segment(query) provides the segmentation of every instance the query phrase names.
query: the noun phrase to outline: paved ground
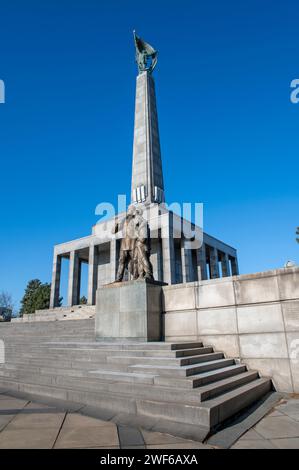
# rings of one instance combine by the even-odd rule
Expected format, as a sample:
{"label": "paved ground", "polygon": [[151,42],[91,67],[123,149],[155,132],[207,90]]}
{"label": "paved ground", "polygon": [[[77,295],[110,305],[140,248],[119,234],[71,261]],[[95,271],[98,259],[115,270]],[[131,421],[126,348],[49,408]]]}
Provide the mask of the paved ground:
{"label": "paved ground", "polygon": [[[14,398],[5,394],[0,394],[0,449],[9,448],[48,448],[136,448],[159,449],[178,449],[182,448],[205,449],[213,448],[211,446],[157,432],[142,431],[124,426],[118,426],[112,422],[85,416],[77,412],[64,412],[53,407],[19,398]],[[239,439],[232,447],[240,449],[250,448],[255,449],[299,448],[299,399],[291,398],[281,402],[275,409]]]}
{"label": "paved ground", "polygon": [[111,422],[84,416],[77,412],[62,412],[53,407],[38,403],[34,403],[24,399],[14,398],[4,394],[0,394],[0,449],[17,448],[27,449],[78,448],[145,448],[149,449],[186,448],[198,449],[211,447],[200,443],[156,432],[141,431],[125,426],[118,426]]}
{"label": "paved ground", "polygon": [[256,425],[241,437],[231,448],[236,449],[299,449],[299,398],[289,398],[281,401],[281,403],[276,406],[273,411],[266,416]]}

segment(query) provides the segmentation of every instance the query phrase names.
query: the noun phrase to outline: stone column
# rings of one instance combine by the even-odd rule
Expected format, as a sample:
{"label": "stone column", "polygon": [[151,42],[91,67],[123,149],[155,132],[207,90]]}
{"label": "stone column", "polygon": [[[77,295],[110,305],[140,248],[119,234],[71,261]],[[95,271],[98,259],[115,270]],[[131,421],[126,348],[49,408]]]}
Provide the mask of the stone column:
{"label": "stone column", "polygon": [[170,212],[168,218],[166,225],[164,220],[162,225],[161,232],[162,241],[163,263],[163,282],[170,284],[175,284],[175,254],[174,249],[173,226],[173,217]]}
{"label": "stone column", "polygon": [[239,274],[238,263],[237,259],[236,257],[232,257],[230,258],[231,262],[231,266],[232,276],[238,275]]}
{"label": "stone column", "polygon": [[227,253],[223,253],[221,256],[221,261],[222,273],[222,277],[226,277],[230,276],[230,271],[229,258]]}
{"label": "stone column", "polygon": [[155,280],[160,281],[162,280],[162,255],[161,238],[156,237],[155,233],[151,231],[151,236],[153,236],[153,233],[155,234],[155,238],[151,238],[151,249],[150,260],[152,264],[153,270],[153,275]]}
{"label": "stone column", "polygon": [[77,251],[70,251],[69,269],[68,290],[68,306],[79,305],[80,287],[80,273],[81,267],[79,257]]}
{"label": "stone column", "polygon": [[163,262],[162,245],[162,241],[160,235],[159,238],[157,240],[157,276],[156,280],[161,281],[162,281],[163,277]]}
{"label": "stone column", "polygon": [[215,247],[211,247],[210,250],[210,269],[211,279],[218,278],[219,278],[220,274],[219,274],[218,255],[218,251]]}
{"label": "stone column", "polygon": [[110,242],[110,279],[112,283],[115,282],[116,278],[116,274],[118,262],[117,255],[117,240],[116,238],[112,238]]}
{"label": "stone column", "polygon": [[51,289],[50,302],[50,308],[54,308],[58,306],[59,302],[60,287],[61,267],[61,256],[54,254],[53,264],[52,277]]}
{"label": "stone column", "polygon": [[184,240],[182,238],[181,245],[181,254],[182,274],[182,279],[183,283],[190,282],[192,281],[191,276],[192,258],[192,254],[190,249],[186,249],[185,246]]}
{"label": "stone column", "polygon": [[97,247],[93,245],[89,247],[88,275],[88,304],[91,305],[95,305],[96,295],[98,272],[98,264]]}
{"label": "stone column", "polygon": [[206,253],[206,248],[204,243],[202,243],[202,245],[197,251],[196,249],[197,261],[197,266],[198,280],[205,280],[208,278],[207,273]]}

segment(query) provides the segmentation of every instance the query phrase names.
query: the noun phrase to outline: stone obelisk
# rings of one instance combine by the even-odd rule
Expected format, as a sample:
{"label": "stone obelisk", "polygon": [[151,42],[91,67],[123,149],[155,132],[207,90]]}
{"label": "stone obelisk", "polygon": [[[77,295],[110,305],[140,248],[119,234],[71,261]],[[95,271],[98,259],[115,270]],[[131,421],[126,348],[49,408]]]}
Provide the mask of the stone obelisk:
{"label": "stone obelisk", "polygon": [[[157,60],[157,52],[148,44],[134,34],[136,50],[136,59],[138,66],[139,73],[136,80],[135,120],[134,127],[134,136],[131,198],[132,202],[155,203],[159,203],[164,202],[164,187],[162,167],[158,120],[156,103],[155,84],[152,76],[152,72]],[[149,59],[153,60],[149,65]]]}
{"label": "stone obelisk", "polygon": [[[160,341],[162,337],[162,283],[154,282],[151,273],[147,272],[141,255],[143,240],[147,239],[147,234],[138,232],[138,236],[134,242],[138,248],[137,253],[137,262],[141,261],[144,276],[139,274],[138,280],[108,284],[97,289],[96,312],[96,341]],[[132,202],[148,204],[164,202],[164,190],[156,102],[154,81],[151,75],[157,61],[157,53],[150,45],[139,38],[134,34],[136,53],[136,59],[138,66],[139,74],[137,78],[134,137],[132,181]],[[128,260],[135,262],[136,258],[130,259],[129,252],[135,249],[129,248],[130,242],[130,230],[122,241],[120,249],[120,259],[123,264],[117,280],[122,281],[125,264],[129,270]],[[127,231],[135,222],[136,207],[128,209],[126,220],[127,225],[123,224]],[[142,218],[139,213],[138,224],[140,230],[142,224]],[[117,224],[114,230],[118,230]]]}

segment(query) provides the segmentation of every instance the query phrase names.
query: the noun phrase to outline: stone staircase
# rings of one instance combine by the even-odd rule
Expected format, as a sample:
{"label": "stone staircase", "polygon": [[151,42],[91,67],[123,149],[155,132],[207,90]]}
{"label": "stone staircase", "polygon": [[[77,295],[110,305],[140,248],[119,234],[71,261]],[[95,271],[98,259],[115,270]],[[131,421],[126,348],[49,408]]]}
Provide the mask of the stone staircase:
{"label": "stone staircase", "polygon": [[12,319],[12,323],[20,323],[48,321],[78,320],[89,319],[95,317],[95,306],[87,305],[76,305],[78,306],[66,307],[68,306],[61,307],[57,307],[53,309],[41,310],[36,310],[36,312],[32,314],[27,314],[20,318],[18,317]]}
{"label": "stone staircase", "polygon": [[163,342],[141,343],[94,343],[94,319],[86,320],[70,320],[66,322],[37,322],[18,324],[0,324],[0,339],[5,341],[6,363],[0,367],[0,387],[13,391],[65,400],[95,407],[99,409],[113,412],[114,420],[163,431],[199,440],[203,440],[211,430],[224,421],[266,395],[272,388],[271,379],[261,378],[256,371],[247,370],[246,366],[224,356],[223,352],[215,352],[211,346],[203,346],[201,342],[185,343],[167,343]]}

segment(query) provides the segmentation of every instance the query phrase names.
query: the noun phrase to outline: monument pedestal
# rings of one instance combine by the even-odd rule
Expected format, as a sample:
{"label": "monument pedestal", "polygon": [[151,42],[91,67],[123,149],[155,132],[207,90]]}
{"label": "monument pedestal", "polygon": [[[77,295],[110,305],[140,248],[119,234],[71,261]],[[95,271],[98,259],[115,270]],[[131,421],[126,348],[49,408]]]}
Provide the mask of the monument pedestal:
{"label": "monument pedestal", "polygon": [[98,289],[96,296],[96,313],[95,332],[97,341],[160,341],[162,338],[162,321],[161,317],[162,309],[162,287],[163,283],[143,279],[139,280],[109,284]]}

